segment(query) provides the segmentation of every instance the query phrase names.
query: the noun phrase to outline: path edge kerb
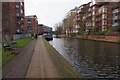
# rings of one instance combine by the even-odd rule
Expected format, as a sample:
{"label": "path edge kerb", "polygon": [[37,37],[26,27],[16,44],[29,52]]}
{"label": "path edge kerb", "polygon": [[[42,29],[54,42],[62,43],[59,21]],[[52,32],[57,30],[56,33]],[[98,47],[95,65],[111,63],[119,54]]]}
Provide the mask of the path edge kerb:
{"label": "path edge kerb", "polygon": [[[32,59],[32,58],[34,51],[37,41],[36,39],[35,43],[34,48],[33,46],[32,52],[29,63],[28,64],[27,68],[25,72],[25,77],[26,77],[29,66]],[[34,40],[30,43],[32,44]]]}

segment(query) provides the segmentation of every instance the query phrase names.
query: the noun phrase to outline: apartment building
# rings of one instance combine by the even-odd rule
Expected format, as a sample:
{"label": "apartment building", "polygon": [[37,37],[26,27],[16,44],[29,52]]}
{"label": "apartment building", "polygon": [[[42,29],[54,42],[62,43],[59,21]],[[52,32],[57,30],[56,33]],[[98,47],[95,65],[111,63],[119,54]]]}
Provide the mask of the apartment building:
{"label": "apartment building", "polygon": [[112,15],[113,13],[112,20],[112,27],[116,27],[120,26],[120,5],[119,7],[120,3],[120,2],[116,3],[115,4],[115,5],[112,9]]}
{"label": "apartment building", "polygon": [[36,19],[38,19],[36,15],[31,15],[29,16],[25,16],[24,25],[24,32],[25,34],[29,34],[34,35],[36,33],[37,33],[38,20]]}
{"label": "apartment building", "polygon": [[115,12],[113,9],[113,8],[116,4],[116,2],[101,2],[97,3],[97,8],[98,10],[96,12],[96,25],[99,25],[97,26],[99,31],[107,31],[111,29],[113,25],[112,26],[113,22],[112,24],[113,20],[112,22],[113,16],[114,11]]}
{"label": "apartment building", "polygon": [[79,32],[87,32],[87,34],[95,34],[96,32],[103,31],[110,31],[112,27],[113,25],[113,27],[115,26],[119,26],[120,22],[119,18],[120,12],[119,14],[120,7],[119,9],[120,2],[98,2],[94,3],[90,2],[89,3],[81,5],[79,8],[79,9],[76,14],[75,20],[78,27]]}
{"label": "apartment building", "polygon": [[24,28],[23,30],[24,26],[24,1],[22,0],[19,1],[21,2],[2,2],[2,26],[3,32],[2,30],[3,34],[3,40],[5,36],[8,40],[19,38],[23,36],[22,35]]}
{"label": "apartment building", "polygon": [[92,2],[90,2],[86,5],[88,6],[87,9],[87,10],[84,16],[85,20],[84,18],[85,26],[85,30],[87,33],[88,34],[92,34]]}
{"label": "apartment building", "polygon": [[96,6],[97,8],[96,4],[94,4],[91,6],[92,12],[92,34],[96,34],[94,33],[97,32],[96,21],[96,8],[97,10]]}
{"label": "apartment building", "polygon": [[48,26],[44,25],[43,26],[43,33],[52,33],[52,28]]}
{"label": "apartment building", "polygon": [[62,20],[63,25],[62,30],[63,30],[62,33],[64,34],[68,33],[67,32],[68,20],[67,18],[66,18]]}
{"label": "apartment building", "polygon": [[38,24],[37,29],[37,33],[40,35],[44,34],[43,33],[43,24]]}
{"label": "apartment building", "polygon": [[120,35],[120,1],[113,4],[115,5],[112,7],[112,23],[113,33],[118,35],[119,33]]}
{"label": "apartment building", "polygon": [[74,7],[76,8],[70,10],[67,14],[67,25],[66,32],[69,33],[76,33],[77,32],[76,27],[77,29],[75,22],[75,17],[78,10],[78,7]]}
{"label": "apartment building", "polygon": [[[76,21],[77,25],[79,28],[78,27],[79,32],[82,32],[87,30],[88,28],[91,24],[90,17],[91,19],[91,9],[88,8],[91,6],[91,2],[87,3],[89,4],[84,4],[80,6],[78,11],[77,12],[76,17]],[[88,21],[85,19],[90,19]],[[86,28],[87,25],[87,29]],[[90,13],[89,14],[89,12],[90,12]]]}

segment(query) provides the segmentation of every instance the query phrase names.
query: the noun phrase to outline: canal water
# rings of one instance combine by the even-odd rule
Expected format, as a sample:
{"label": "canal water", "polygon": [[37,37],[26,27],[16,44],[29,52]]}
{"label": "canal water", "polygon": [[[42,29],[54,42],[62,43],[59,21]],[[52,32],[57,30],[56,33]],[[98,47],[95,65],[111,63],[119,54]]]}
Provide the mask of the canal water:
{"label": "canal water", "polygon": [[119,72],[119,64],[120,64],[118,60],[119,60],[118,53],[120,49],[119,48],[120,44],[111,43],[95,41],[87,40],[76,39],[64,38],[54,38],[53,40],[49,42],[58,52],[74,66],[80,73],[81,74],[86,78],[116,78],[120,77]]}

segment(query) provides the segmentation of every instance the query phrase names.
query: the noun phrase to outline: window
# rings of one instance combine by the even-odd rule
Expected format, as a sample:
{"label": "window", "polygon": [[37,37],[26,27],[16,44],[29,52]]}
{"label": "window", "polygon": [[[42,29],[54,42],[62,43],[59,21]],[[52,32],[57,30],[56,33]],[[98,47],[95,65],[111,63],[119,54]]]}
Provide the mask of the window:
{"label": "window", "polygon": [[106,31],[107,30],[107,26],[102,26],[102,31]]}
{"label": "window", "polygon": [[32,19],[28,18],[28,22],[31,22],[31,20]]}
{"label": "window", "polygon": [[19,16],[19,13],[15,14],[18,16]]}
{"label": "window", "polygon": [[107,25],[107,20],[103,20],[102,23],[102,25]]}
{"label": "window", "polygon": [[25,19],[21,18],[21,22],[22,21]]}
{"label": "window", "polygon": [[23,3],[21,1],[21,6],[23,6]]}
{"label": "window", "polygon": [[93,22],[95,19],[95,17],[92,17]]}
{"label": "window", "polygon": [[104,7],[103,10],[103,12],[107,12],[107,8]]}
{"label": "window", "polygon": [[119,21],[115,20],[115,24],[116,23]]}
{"label": "window", "polygon": [[93,11],[93,15],[95,15],[95,11]]}
{"label": "window", "polygon": [[118,13],[118,8],[114,9],[113,8],[113,13]]}
{"label": "window", "polygon": [[107,20],[105,20],[104,24],[107,25]]}
{"label": "window", "polygon": [[32,23],[30,22],[32,21],[28,21],[28,24]]}
{"label": "window", "polygon": [[23,10],[21,8],[21,13],[23,13]]}
{"label": "window", "polygon": [[19,8],[19,5],[16,5],[16,8]]}
{"label": "window", "polygon": [[93,26],[95,26],[95,22],[93,22]]}
{"label": "window", "polygon": [[107,14],[103,14],[102,17],[102,19],[107,19]]}

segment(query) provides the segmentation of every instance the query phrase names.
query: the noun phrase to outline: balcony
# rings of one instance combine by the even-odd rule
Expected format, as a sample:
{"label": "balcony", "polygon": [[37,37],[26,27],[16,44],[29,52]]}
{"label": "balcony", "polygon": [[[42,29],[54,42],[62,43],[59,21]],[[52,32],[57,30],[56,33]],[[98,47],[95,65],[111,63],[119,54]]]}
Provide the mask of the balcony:
{"label": "balcony", "polygon": [[116,16],[112,18],[114,19],[112,20],[117,20],[118,18],[118,16]]}
{"label": "balcony", "polygon": [[112,26],[114,27],[120,25],[118,23],[114,23]]}
{"label": "balcony", "polygon": [[79,20],[80,20],[80,18],[76,19]]}
{"label": "balcony", "polygon": [[99,7],[103,5],[105,5],[109,2],[97,2],[97,6],[99,6]]}
{"label": "balcony", "polygon": [[118,13],[120,11],[118,9],[114,9],[113,12],[114,13]]}
{"label": "balcony", "polygon": [[102,15],[100,14],[102,13],[97,13],[96,15],[97,17]]}

